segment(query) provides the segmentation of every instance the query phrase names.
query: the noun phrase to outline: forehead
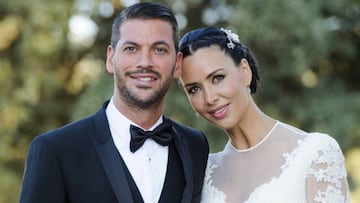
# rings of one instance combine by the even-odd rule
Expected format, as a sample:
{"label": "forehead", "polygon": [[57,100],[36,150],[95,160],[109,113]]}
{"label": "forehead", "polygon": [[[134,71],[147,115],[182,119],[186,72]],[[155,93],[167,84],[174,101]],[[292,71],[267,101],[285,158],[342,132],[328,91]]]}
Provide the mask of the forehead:
{"label": "forehead", "polygon": [[160,41],[164,41],[170,45],[175,46],[175,43],[173,37],[173,32],[171,24],[169,22],[159,19],[145,19],[147,20],[139,19],[131,19],[124,22],[120,27],[120,35],[119,42],[130,41],[135,42],[140,44],[147,43],[152,43]]}
{"label": "forehead", "polygon": [[198,50],[194,53],[184,58],[183,63],[183,75],[186,76],[194,76],[199,74],[194,74],[194,72],[203,74],[207,74],[211,72],[216,69],[221,68],[226,69],[230,69],[230,70],[235,67],[235,65],[231,58],[223,51],[217,46],[209,46],[211,47],[202,48]]}

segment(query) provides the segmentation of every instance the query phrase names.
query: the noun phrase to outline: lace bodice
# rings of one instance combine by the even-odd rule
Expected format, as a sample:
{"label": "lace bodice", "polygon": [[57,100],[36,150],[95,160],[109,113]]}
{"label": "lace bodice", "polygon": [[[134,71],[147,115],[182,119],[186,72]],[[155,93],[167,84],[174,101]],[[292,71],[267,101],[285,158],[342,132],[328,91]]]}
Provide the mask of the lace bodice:
{"label": "lace bodice", "polygon": [[210,155],[206,171],[202,195],[202,203],[261,203],[265,202],[274,203],[340,203],[349,202],[349,194],[343,155],[337,142],[328,135],[319,133],[307,133],[283,123],[278,122],[263,140],[258,145],[246,150],[237,150],[228,142],[223,151]]}

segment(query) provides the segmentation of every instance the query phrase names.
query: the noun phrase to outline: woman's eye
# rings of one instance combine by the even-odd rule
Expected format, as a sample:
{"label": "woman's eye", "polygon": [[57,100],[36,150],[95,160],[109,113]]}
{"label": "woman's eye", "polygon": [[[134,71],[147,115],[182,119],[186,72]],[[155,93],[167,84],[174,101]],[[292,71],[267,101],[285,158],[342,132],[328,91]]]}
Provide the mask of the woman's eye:
{"label": "woman's eye", "polygon": [[189,95],[194,94],[199,91],[200,88],[198,87],[192,87],[187,89],[188,94],[191,94]]}
{"label": "woman's eye", "polygon": [[225,75],[215,75],[212,79],[212,83],[217,83],[221,81],[225,78]]}

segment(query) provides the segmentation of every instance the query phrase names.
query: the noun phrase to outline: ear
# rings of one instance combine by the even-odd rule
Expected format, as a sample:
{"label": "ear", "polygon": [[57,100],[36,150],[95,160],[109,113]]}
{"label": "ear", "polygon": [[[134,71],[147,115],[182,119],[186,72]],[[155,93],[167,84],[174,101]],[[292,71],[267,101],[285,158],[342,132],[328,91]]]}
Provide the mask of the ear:
{"label": "ear", "polygon": [[241,58],[241,61],[239,65],[239,68],[242,74],[243,74],[244,80],[247,86],[251,86],[250,85],[252,78],[252,72],[249,64],[247,60],[248,59],[243,58],[242,60]]}
{"label": "ear", "polygon": [[181,76],[182,72],[182,68],[183,54],[180,52],[178,52],[177,56],[174,70],[173,75],[174,78],[177,79]]}
{"label": "ear", "polygon": [[114,72],[114,65],[113,58],[115,53],[113,52],[115,52],[110,44],[107,48],[107,54],[106,65],[106,69],[108,73],[113,74]]}

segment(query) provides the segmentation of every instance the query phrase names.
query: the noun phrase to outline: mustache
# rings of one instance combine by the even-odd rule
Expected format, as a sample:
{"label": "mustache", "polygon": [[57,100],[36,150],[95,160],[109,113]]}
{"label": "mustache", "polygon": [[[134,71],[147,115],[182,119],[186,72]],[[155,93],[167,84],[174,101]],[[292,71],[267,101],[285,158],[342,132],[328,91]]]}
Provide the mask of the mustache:
{"label": "mustache", "polygon": [[128,75],[135,74],[153,74],[160,78],[161,77],[160,73],[151,69],[143,68],[141,69],[140,69],[133,71],[129,71],[125,74],[127,75],[130,76]]}

